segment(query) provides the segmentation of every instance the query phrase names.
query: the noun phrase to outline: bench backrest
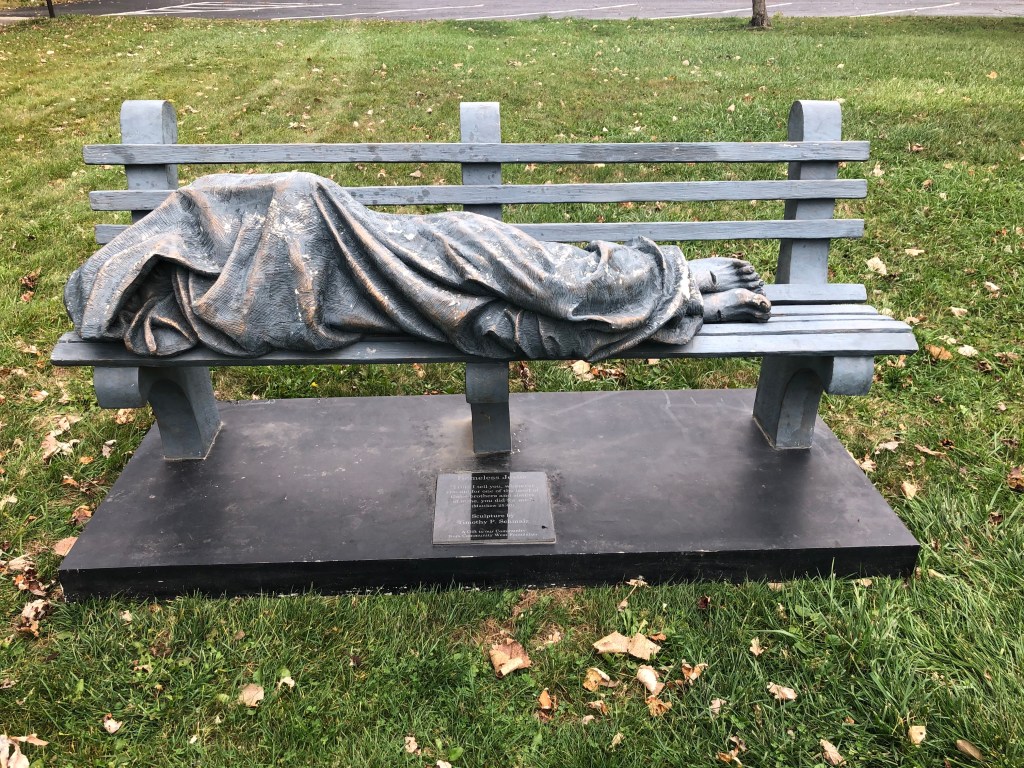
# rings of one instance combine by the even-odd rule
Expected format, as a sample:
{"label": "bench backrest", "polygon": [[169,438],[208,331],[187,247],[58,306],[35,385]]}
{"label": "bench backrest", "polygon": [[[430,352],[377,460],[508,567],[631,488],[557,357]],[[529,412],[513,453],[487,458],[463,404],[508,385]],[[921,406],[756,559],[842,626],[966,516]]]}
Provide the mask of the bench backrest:
{"label": "bench backrest", "polygon": [[[460,163],[463,184],[346,187],[362,203],[373,206],[452,205],[501,219],[503,205],[785,200],[784,218],[731,221],[595,221],[518,224],[523,230],[544,241],[583,242],[595,239],[621,241],[640,235],[659,241],[775,239],[781,241],[776,283],[827,283],[830,239],[858,237],[863,233],[863,219],[833,219],[836,199],[865,198],[868,184],[862,179],[838,180],[839,162],[867,160],[870,147],[866,141],[841,141],[841,108],[837,102],[797,101],[791,109],[786,142],[703,142],[524,144],[501,144],[499,104],[487,102],[461,104],[461,143],[265,144],[178,144],[176,112],[168,101],[126,101],[121,110],[122,144],[85,146],[85,163],[125,165],[128,190],[93,191],[89,196],[94,211],[130,211],[134,222],[159,205],[178,184],[177,164],[281,164],[287,166],[348,163]],[[772,163],[789,162],[788,178],[776,180],[502,184],[503,164],[637,164]],[[107,243],[125,226],[97,225],[96,242]]]}

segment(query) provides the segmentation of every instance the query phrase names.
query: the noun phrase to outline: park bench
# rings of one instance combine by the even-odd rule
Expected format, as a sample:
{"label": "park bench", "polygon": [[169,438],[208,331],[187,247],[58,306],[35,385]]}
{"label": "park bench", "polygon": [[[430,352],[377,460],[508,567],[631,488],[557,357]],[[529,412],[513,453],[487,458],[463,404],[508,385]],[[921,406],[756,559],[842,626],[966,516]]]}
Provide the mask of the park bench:
{"label": "park bench", "polygon": [[[461,143],[232,145],[178,145],[174,108],[165,101],[128,101],[121,111],[122,144],[87,146],[84,153],[87,164],[124,164],[129,189],[90,193],[94,210],[128,210],[136,222],[178,187],[177,164],[191,164],[460,163],[463,185],[362,187],[349,190],[361,203],[374,206],[445,205],[502,218],[502,205],[771,200],[785,200],[784,220],[524,224],[521,228],[539,239],[560,242],[621,241],[640,235],[659,241],[778,239],[781,243],[775,283],[766,287],[774,309],[768,324],[732,323],[705,326],[691,343],[679,348],[647,343],[628,352],[630,358],[762,356],[753,416],[775,448],[809,448],[821,393],[866,395],[873,378],[873,356],[910,353],[918,349],[910,328],[868,307],[863,285],[828,283],[828,256],[831,239],[859,237],[863,230],[863,220],[833,218],[836,199],[866,197],[866,181],[836,179],[840,162],[867,160],[868,142],[841,140],[841,114],[838,102],[799,101],[792,108],[786,142],[501,144],[498,104],[463,103]],[[164,359],[138,357],[116,343],[84,342],[73,332],[65,334],[53,350],[52,363],[61,366],[93,366],[99,404],[110,409],[153,405],[167,459],[198,459],[206,456],[220,426],[208,366],[464,362],[475,451],[481,454],[511,450],[507,361],[474,359],[451,346],[407,338],[370,338],[331,353],[275,352],[252,360],[199,350]],[[787,180],[502,185],[502,164],[709,163],[790,163]],[[123,226],[97,225],[97,243],[109,242]]]}
{"label": "park bench", "polygon": [[[773,282],[765,288],[774,308],[769,322],[708,324],[684,347],[649,342],[629,351],[629,358],[758,357],[763,361],[752,405],[754,429],[743,425],[737,443],[761,445],[729,449],[740,459],[715,457],[671,490],[662,490],[658,472],[649,483],[660,494],[687,494],[689,485],[731,460],[756,495],[774,473],[795,487],[772,490],[775,514],[785,516],[802,503],[809,509],[829,506],[834,495],[848,497],[849,517],[812,525],[799,520],[791,537],[801,553],[813,552],[798,563],[742,555],[758,547],[746,540],[720,545],[741,552],[735,561],[718,555],[715,567],[684,568],[660,554],[644,568],[673,577],[689,574],[770,577],[809,571],[905,572],[912,567],[917,545],[819,419],[819,437],[813,435],[822,393],[864,395],[872,383],[875,356],[913,353],[918,348],[910,327],[867,306],[864,285],[829,283],[830,241],[862,236],[863,220],[835,218],[836,200],[865,198],[866,180],[837,178],[841,163],[868,160],[868,142],[841,140],[841,108],[837,102],[799,101],[793,105],[785,141],[519,144],[502,143],[497,103],[462,103],[460,143],[279,144],[178,144],[175,111],[167,101],[126,101],[121,110],[121,144],[86,146],[86,163],[125,166],[128,190],[92,191],[90,201],[96,211],[128,211],[137,222],[178,187],[178,164],[246,167],[267,164],[307,170],[319,164],[460,164],[463,184],[350,187],[354,198],[369,206],[448,206],[501,218],[503,206],[784,200],[784,218],[731,221],[564,221],[523,224],[522,229],[541,240],[568,242],[621,241],[640,235],[659,242],[778,240],[779,254]],[[57,366],[92,366],[99,405],[109,409],[153,406],[165,460],[207,459],[181,463],[166,487],[191,486],[218,454],[217,436],[226,410],[215,401],[210,366],[342,365],[465,362],[465,394],[471,418],[462,423],[468,452],[453,459],[443,441],[453,437],[448,421],[418,433],[425,452],[440,455],[449,469],[487,467],[487,457],[511,456],[512,467],[528,447],[516,432],[516,407],[542,395],[513,395],[510,420],[509,361],[470,357],[449,345],[402,337],[368,338],[340,350],[324,352],[277,351],[257,358],[229,357],[201,348],[167,358],[139,357],[118,344],[84,341],[73,332],[62,335],[50,358]],[[705,166],[709,164],[789,163],[787,179],[545,184],[502,184],[502,168],[509,164]],[[621,571],[649,561],[619,557],[634,546],[621,540],[633,534],[619,530],[599,533],[568,531],[553,565],[526,569],[526,582],[616,579],[612,573],[580,579],[579,569],[590,538],[601,539],[600,550]],[[445,558],[441,576],[408,565],[398,578],[385,562],[367,582],[350,575],[317,583],[325,588],[444,581],[446,577],[481,582],[509,582],[517,564],[499,557],[483,572],[467,555]],[[219,584],[226,592],[292,587],[307,572],[289,565],[276,582],[240,565],[233,573],[242,581]],[[560,478],[561,467],[546,467],[558,506],[586,506],[585,494]],[[589,415],[598,420],[618,418],[618,432],[630,431],[629,397],[669,393],[622,392],[625,410],[612,417],[613,400],[601,401]],[[182,590],[210,588],[181,567],[163,571],[148,591],[159,593],[172,581]],[[411,416],[443,398],[392,398],[377,408]],[[834,476],[783,458],[816,455],[853,465]],[[434,493],[421,466],[391,500]],[[739,519],[721,525],[774,538],[765,548],[778,552],[789,533],[763,530]],[[444,557],[418,544],[402,548],[402,563]],[[372,550],[392,546],[379,538],[351,555],[371,570]],[[694,542],[698,562],[721,543],[718,529],[708,529],[709,544]],[[78,545],[80,557],[62,576],[73,593],[71,573],[84,573],[86,546]],[[125,226],[97,225],[96,242],[109,243]],[[574,446],[555,450],[558,459],[534,457],[533,462],[571,463]],[[118,481],[146,485],[154,466]],[[379,489],[367,491],[355,516],[374,506]],[[603,441],[608,434],[593,426],[583,441]],[[742,469],[745,453],[760,456],[758,468]],[[835,529],[849,525],[853,541],[839,542]],[[330,556],[286,553],[281,558],[326,560]],[[589,467],[584,487],[600,481],[600,471]],[[101,579],[92,592],[124,590]],[[97,573],[113,573],[107,561],[97,555]],[[828,548],[835,545],[855,554],[845,560]],[[381,449],[377,446],[351,460],[353,466]],[[383,526],[414,528],[410,517]],[[618,450],[636,453],[646,449],[642,442]],[[637,421],[655,428],[663,415]],[[717,427],[709,427],[697,440],[706,443]],[[701,504],[721,501],[714,488]],[[724,504],[743,506],[743,493]],[[395,464],[420,461],[395,455]],[[616,513],[601,511],[602,526]],[[647,398],[648,407],[669,409]],[[110,537],[124,526],[110,524]]]}

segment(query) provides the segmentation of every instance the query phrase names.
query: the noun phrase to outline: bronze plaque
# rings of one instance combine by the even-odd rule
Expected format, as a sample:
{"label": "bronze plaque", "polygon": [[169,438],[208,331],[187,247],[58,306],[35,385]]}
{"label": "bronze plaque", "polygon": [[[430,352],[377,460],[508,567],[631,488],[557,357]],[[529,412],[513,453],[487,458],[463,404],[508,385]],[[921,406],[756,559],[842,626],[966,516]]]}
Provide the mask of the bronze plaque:
{"label": "bronze plaque", "polygon": [[469,544],[554,544],[555,536],[547,475],[542,472],[479,471],[438,475],[432,543],[440,545]]}

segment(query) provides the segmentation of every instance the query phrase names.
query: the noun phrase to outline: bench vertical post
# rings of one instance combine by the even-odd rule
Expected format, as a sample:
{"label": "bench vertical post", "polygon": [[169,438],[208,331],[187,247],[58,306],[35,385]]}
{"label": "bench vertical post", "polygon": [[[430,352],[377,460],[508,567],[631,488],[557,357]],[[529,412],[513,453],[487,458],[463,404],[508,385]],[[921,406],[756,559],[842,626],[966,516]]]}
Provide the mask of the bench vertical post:
{"label": "bench vertical post", "polygon": [[[94,383],[100,405],[107,408],[140,407],[149,402],[159,425],[164,457],[169,460],[200,459],[207,457],[221,424],[208,368],[114,368],[97,366],[94,371]],[[123,103],[121,111],[122,142],[126,144],[169,144],[177,142],[177,119],[171,102],[160,100],[130,100]],[[177,168],[174,164],[129,165],[125,166],[128,190],[173,190],[178,188]],[[148,210],[131,210],[133,224],[148,214]]]}
{"label": "bench vertical post", "polygon": [[[471,409],[474,452],[479,454],[494,453],[507,453],[511,451],[511,435],[509,405],[509,370],[507,363],[466,363],[466,397]],[[499,103],[494,102],[461,103],[460,121],[461,141],[477,143],[501,143]],[[501,163],[462,163],[462,181],[464,185],[481,184],[501,184]],[[502,218],[502,204],[464,205],[465,210],[498,219]]]}
{"label": "bench vertical post", "polygon": [[[753,417],[772,446],[779,449],[807,449],[811,447],[815,421],[822,394],[836,378],[835,389],[863,389],[862,374],[856,384],[850,383],[851,371],[862,372],[864,367],[851,361],[827,357],[771,356],[763,359],[756,392]],[[828,282],[828,258],[830,239],[782,239],[779,252],[776,283],[823,284]],[[788,127],[788,139],[792,141],[837,141],[841,139],[841,106],[834,101],[796,101],[791,108]],[[786,200],[784,217],[789,220],[832,219],[835,207],[835,199]],[[835,180],[838,175],[838,163],[834,161],[789,163],[789,180]],[[839,360],[842,376],[832,376]]]}

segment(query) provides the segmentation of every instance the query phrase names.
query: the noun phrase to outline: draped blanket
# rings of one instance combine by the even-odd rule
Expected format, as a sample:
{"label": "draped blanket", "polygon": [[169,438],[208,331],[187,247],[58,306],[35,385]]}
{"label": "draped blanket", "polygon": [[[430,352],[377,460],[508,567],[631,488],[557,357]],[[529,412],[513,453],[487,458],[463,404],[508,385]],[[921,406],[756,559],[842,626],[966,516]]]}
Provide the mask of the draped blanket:
{"label": "draped blanket", "polygon": [[69,278],[64,303],[82,339],[121,340],[135,354],[171,356],[201,344],[226,355],[257,356],[276,349],[308,351],[341,348],[369,334],[405,334],[451,344],[469,354],[500,358],[605,358],[649,339],[685,345],[702,325],[702,302],[681,252],[641,238],[623,245],[596,241],[584,247],[537,241],[514,227],[484,216],[460,212],[425,215],[389,214],[368,210],[333,182],[311,174],[210,175],[172,193],[162,205],[95,253]]}

